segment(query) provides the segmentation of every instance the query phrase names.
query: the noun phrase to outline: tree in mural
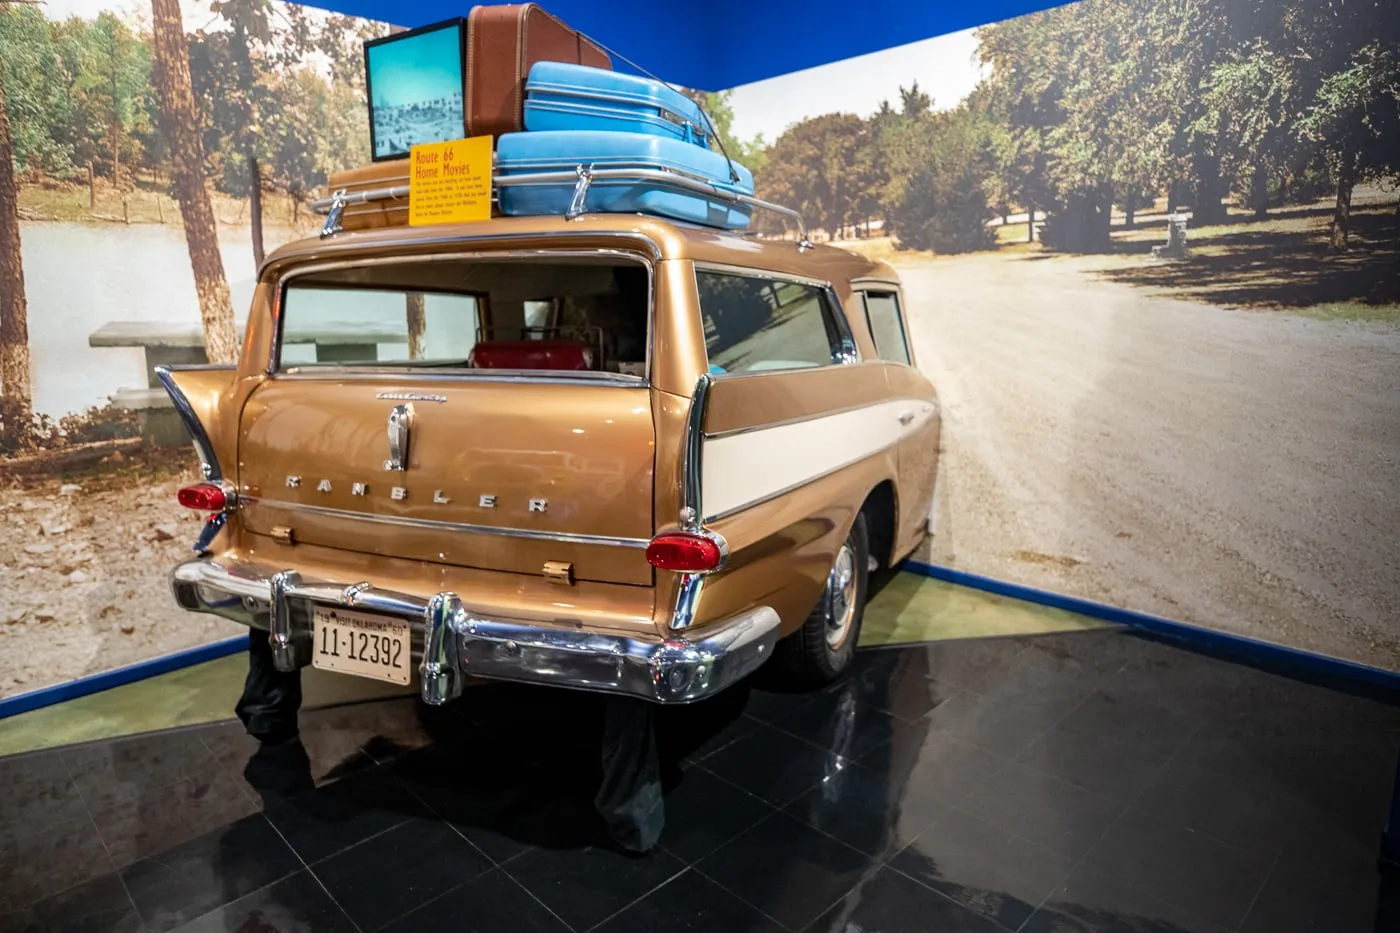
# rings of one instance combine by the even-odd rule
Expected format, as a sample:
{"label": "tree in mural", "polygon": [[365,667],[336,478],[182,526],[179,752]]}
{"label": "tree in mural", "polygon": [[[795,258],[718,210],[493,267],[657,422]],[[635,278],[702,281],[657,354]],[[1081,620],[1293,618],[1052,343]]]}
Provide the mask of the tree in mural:
{"label": "tree in mural", "polygon": [[414,360],[424,359],[426,353],[426,343],[425,334],[426,326],[425,303],[425,294],[421,292],[407,292],[406,297],[406,319],[409,359]]}
{"label": "tree in mural", "polygon": [[793,206],[835,237],[845,228],[869,217],[874,206],[873,198],[878,182],[869,124],[858,117],[847,114],[833,114],[804,121],[789,128],[771,147],[758,178],[765,197]]}
{"label": "tree in mural", "polygon": [[211,11],[220,14],[232,27],[231,53],[234,61],[235,91],[225,102],[235,116],[234,144],[241,155],[246,176],[252,247],[255,265],[261,265],[265,253],[263,235],[262,182],[258,161],[259,117],[261,98],[252,63],[254,43],[262,44],[271,41],[268,0],[217,0],[210,5]]}
{"label": "tree in mural", "polygon": [[124,152],[134,157],[132,133],[145,122],[144,103],[149,84],[150,65],[147,48],[131,30],[111,13],[103,11],[81,38],[85,67],[73,84],[72,93],[75,99],[91,111],[93,124],[102,127],[101,138],[113,184],[120,185]]}
{"label": "tree in mural", "polygon": [[160,97],[165,134],[171,157],[174,194],[180,206],[203,324],[206,355],[211,362],[228,363],[236,358],[237,342],[230,296],[219,248],[215,218],[204,172],[204,161],[190,77],[187,47],[178,0],[151,0],[155,59],[154,80]]}
{"label": "tree in mural", "polygon": [[1375,42],[1359,47],[1345,66],[1323,80],[1299,126],[1301,137],[1321,143],[1336,181],[1335,204],[1331,229],[1331,246],[1344,250],[1350,243],[1352,189],[1365,178],[1400,174],[1400,67],[1400,56],[1395,39]]}
{"label": "tree in mural", "polygon": [[919,117],[926,128],[927,149],[923,166],[913,171],[898,201],[886,207],[887,229],[905,247],[949,254],[991,248],[996,238],[987,223],[994,214],[989,202],[987,183],[992,176],[994,159],[988,125],[977,110],[966,104],[954,110]]}
{"label": "tree in mural", "polygon": [[932,129],[930,118],[934,102],[915,82],[910,88],[900,87],[901,106],[897,110],[885,101],[870,121],[871,138],[874,149],[874,171],[878,186],[874,193],[879,210],[888,222],[891,213],[903,202],[909,181],[927,165]]}
{"label": "tree in mural", "polygon": [[[261,164],[266,158],[268,113],[276,107],[276,84],[267,78],[294,70],[311,46],[312,32],[301,7],[291,4],[276,4],[269,0],[214,0],[209,7],[231,26],[223,47],[229,61],[228,74],[224,76],[217,101],[222,127],[230,148],[236,152],[242,174],[241,187],[248,196],[254,263],[260,265],[264,256],[262,199],[265,180]],[[273,16],[282,22],[278,29]]]}
{"label": "tree in mural", "polygon": [[4,407],[0,409],[0,430],[6,440],[18,440],[30,423],[32,414],[32,394],[30,378],[27,314],[18,211],[18,190],[15,182],[13,149],[7,109],[4,69],[0,67],[0,394]]}
{"label": "tree in mural", "polygon": [[1162,182],[1173,137],[1168,95],[1159,78],[1168,68],[1161,59],[1171,55],[1171,45],[1161,33],[1162,16],[1152,0],[1089,0],[1076,5],[997,24],[979,32],[982,60],[993,67],[987,92],[993,109],[1008,121],[997,142],[1000,188],[1015,193],[1024,205],[1040,205],[1053,213],[1045,232],[1049,244],[1072,250],[1107,250],[1112,212],[1117,203],[1131,210]]}

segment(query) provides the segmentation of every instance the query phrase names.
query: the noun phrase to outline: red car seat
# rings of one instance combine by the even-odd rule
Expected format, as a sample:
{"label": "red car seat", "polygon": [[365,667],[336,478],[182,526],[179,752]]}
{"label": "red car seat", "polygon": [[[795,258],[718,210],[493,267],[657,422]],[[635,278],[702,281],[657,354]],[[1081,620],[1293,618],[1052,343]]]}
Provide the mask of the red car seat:
{"label": "red car seat", "polygon": [[596,351],[581,340],[496,340],[477,342],[469,357],[469,366],[477,368],[536,370],[555,370],[576,371],[593,369]]}

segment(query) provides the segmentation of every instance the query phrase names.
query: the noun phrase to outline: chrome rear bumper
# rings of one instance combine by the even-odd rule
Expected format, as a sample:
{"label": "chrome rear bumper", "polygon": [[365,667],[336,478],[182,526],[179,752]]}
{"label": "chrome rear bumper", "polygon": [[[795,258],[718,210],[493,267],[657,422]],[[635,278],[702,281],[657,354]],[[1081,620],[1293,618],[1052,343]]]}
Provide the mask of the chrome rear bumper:
{"label": "chrome rear bumper", "polygon": [[770,607],[757,607],[682,638],[648,639],[483,617],[469,610],[455,593],[440,593],[428,598],[377,589],[365,584],[302,579],[295,571],[201,559],[179,564],[170,577],[176,602],[187,610],[220,615],[268,632],[277,668],[292,671],[310,662],[312,605],[345,607],[404,618],[413,625],[423,700],[436,706],[458,696],[466,676],[525,682],[636,696],[656,703],[688,703],[717,693],[753,672],[771,654],[778,635],[779,617]]}

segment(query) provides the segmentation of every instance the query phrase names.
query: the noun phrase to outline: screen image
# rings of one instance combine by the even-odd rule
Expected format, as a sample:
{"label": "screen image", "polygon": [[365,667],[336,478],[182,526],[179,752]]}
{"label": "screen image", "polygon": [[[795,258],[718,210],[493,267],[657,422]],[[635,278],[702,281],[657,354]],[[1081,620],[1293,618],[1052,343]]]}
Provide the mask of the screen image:
{"label": "screen image", "polygon": [[464,86],[461,26],[457,22],[419,33],[407,34],[369,45],[366,52],[371,110],[371,125],[374,159],[379,160],[407,155],[413,145],[457,139],[465,136]]}

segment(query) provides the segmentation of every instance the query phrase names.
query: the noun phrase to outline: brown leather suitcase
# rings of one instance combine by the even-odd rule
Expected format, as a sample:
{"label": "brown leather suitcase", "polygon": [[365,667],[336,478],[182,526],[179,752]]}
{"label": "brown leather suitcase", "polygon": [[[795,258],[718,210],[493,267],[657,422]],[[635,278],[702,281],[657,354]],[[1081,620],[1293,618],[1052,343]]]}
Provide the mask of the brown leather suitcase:
{"label": "brown leather suitcase", "polygon": [[[404,158],[370,164],[333,173],[329,177],[327,186],[330,195],[342,190],[349,194],[370,190],[407,186],[409,181],[409,158]],[[402,199],[384,200],[367,203],[347,205],[341,217],[341,228],[348,231],[375,228],[407,226],[409,198],[405,195]]]}
{"label": "brown leather suitcase", "polygon": [[[328,197],[343,189],[348,195],[364,191],[408,187],[410,159],[404,159],[375,163],[333,173],[329,176],[327,185]],[[341,216],[341,229],[346,231],[407,226],[409,214],[409,199],[406,194],[398,198],[377,200],[369,203],[347,204]],[[500,216],[499,208],[492,202],[492,217]]]}
{"label": "brown leather suitcase", "polygon": [[555,61],[611,69],[611,59],[601,48],[533,3],[473,7],[468,18],[467,55],[467,125],[470,136],[495,136],[523,130],[524,85],[531,66],[540,61]]}

